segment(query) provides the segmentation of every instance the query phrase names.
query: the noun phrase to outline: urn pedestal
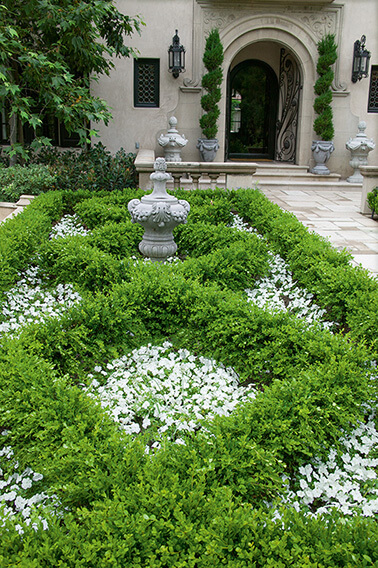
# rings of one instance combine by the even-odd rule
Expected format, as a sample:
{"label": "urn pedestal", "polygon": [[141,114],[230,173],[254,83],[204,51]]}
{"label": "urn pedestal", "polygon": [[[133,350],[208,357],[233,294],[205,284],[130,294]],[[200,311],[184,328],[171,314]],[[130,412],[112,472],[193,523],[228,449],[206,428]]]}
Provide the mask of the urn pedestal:
{"label": "urn pedestal", "polygon": [[162,261],[176,253],[177,246],[173,238],[173,230],[178,224],[186,223],[188,214],[190,210],[190,206],[188,202],[184,200],[180,200],[166,193],[166,182],[171,179],[171,175],[166,172],[166,162],[164,158],[157,158],[155,162],[155,172],[151,174],[150,178],[153,183],[153,193],[145,196],[140,199],[134,199],[129,202],[128,207],[133,222],[139,223],[145,230],[142,241],[139,244],[139,249],[142,254],[154,261]]}
{"label": "urn pedestal", "polygon": [[176,127],[177,125],[177,120],[173,115],[169,120],[169,128],[166,134],[161,134],[158,140],[159,145],[164,148],[164,154],[166,162],[181,162],[181,152],[182,148],[184,148],[188,141],[184,135],[180,135]]}
{"label": "urn pedestal", "polygon": [[347,178],[347,182],[352,183],[363,183],[363,177],[360,171],[360,167],[368,165],[368,153],[376,147],[372,139],[368,139],[365,133],[366,127],[366,122],[361,121],[358,126],[359,131],[354,139],[350,138],[345,147],[351,152],[351,159],[349,163],[354,170],[353,174]]}
{"label": "urn pedestal", "polygon": [[326,165],[326,163],[330,157],[331,154],[334,150],[334,145],[333,141],[313,141],[311,149],[315,163],[315,165],[310,171],[311,173],[319,175],[329,175],[330,171]]}

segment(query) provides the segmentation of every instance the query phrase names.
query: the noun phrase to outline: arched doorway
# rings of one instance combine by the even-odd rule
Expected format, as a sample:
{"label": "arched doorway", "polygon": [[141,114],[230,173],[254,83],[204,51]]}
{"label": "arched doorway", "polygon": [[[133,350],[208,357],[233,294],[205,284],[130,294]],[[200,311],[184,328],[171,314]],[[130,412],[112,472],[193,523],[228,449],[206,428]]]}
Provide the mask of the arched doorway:
{"label": "arched doorway", "polygon": [[275,156],[275,147],[279,89],[277,76],[271,67],[265,62],[255,59],[249,59],[238,64],[229,72],[228,81],[226,140],[226,159],[243,159],[247,160],[262,159],[268,159],[273,160]]}

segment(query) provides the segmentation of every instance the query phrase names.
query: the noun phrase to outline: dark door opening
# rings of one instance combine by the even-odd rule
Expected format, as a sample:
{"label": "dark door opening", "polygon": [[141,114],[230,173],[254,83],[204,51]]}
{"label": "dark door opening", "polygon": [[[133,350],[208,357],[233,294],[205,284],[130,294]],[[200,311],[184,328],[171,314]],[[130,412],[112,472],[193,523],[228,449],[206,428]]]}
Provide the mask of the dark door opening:
{"label": "dark door opening", "polygon": [[259,60],[246,60],[236,66],[229,74],[227,103],[228,109],[227,116],[226,159],[274,159],[275,151],[276,126],[278,103],[278,81],[275,73],[269,65]]}

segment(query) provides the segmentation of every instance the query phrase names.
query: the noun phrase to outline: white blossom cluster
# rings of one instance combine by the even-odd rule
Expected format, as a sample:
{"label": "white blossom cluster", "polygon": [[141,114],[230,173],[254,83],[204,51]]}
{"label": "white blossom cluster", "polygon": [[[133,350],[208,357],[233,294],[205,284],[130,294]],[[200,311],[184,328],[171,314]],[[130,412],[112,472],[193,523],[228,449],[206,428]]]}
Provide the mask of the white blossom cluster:
{"label": "white blossom cluster", "polygon": [[[366,423],[359,423],[358,427],[348,436],[343,437],[340,441],[344,449],[339,456],[334,448],[329,453],[327,461],[323,463],[318,459],[300,468],[296,481],[300,489],[295,492],[287,489],[287,493],[283,497],[283,502],[291,505],[297,510],[304,510],[311,516],[321,515],[334,508],[344,515],[352,515],[373,516],[378,513],[378,478],[375,469],[378,465],[378,459],[369,457],[372,451],[378,447],[378,434],[375,424],[375,416],[371,414]],[[287,478],[283,481],[288,485],[290,480]]]}
{"label": "white blossom cluster", "polygon": [[54,495],[49,495],[44,492],[36,492],[36,484],[43,479],[43,475],[39,473],[33,472],[31,468],[26,468],[23,472],[18,472],[19,464],[14,458],[14,453],[11,446],[5,446],[0,451],[0,527],[4,527],[6,519],[11,518],[15,524],[15,529],[20,535],[23,534],[25,526],[31,525],[36,531],[39,524],[45,531],[49,526],[43,515],[43,510],[47,507],[52,510],[56,510],[59,505],[59,499]]}
{"label": "white blossom cluster", "polygon": [[83,227],[80,218],[75,214],[73,215],[66,215],[61,218],[60,222],[55,225],[52,229],[50,233],[50,239],[59,238],[63,238],[67,236],[84,235],[82,236],[88,235],[89,231]]}
{"label": "white blossom cluster", "polygon": [[40,322],[44,321],[48,317],[57,317],[61,316],[63,312],[81,300],[80,296],[73,288],[72,284],[60,284],[53,289],[48,290],[43,287],[43,282],[40,276],[40,269],[37,267],[30,267],[23,273],[21,278],[12,289],[5,293],[5,298],[1,307],[0,324],[0,333],[13,333],[20,328],[31,323]]}
{"label": "white blossom cluster", "polygon": [[[310,324],[317,322],[321,323],[322,327],[332,329],[334,324],[322,319],[326,311],[318,306],[314,301],[314,296],[306,290],[299,288],[293,280],[289,267],[282,257],[269,253],[270,259],[270,273],[268,277],[263,278],[256,282],[254,288],[246,290],[248,300],[260,307],[275,310],[286,310]],[[241,217],[237,215],[233,215],[233,222],[231,226],[237,230],[255,233],[260,238],[264,238],[258,234],[256,230],[243,221]]]}
{"label": "white blossom cluster", "polygon": [[273,310],[286,310],[310,324],[317,322],[321,323],[323,328],[331,329],[335,326],[333,323],[322,319],[326,311],[318,306],[314,301],[314,296],[306,290],[299,288],[293,280],[291,273],[285,261],[278,255],[271,255],[270,266],[270,276],[257,281],[255,288],[246,290],[248,300],[260,307],[267,307]]}
{"label": "white blossom cluster", "polygon": [[[96,366],[94,370],[99,380],[90,375],[93,379],[88,391],[92,397],[97,397],[101,404],[128,434],[134,435],[149,429],[151,435],[158,438],[165,432],[169,439],[178,443],[185,443],[181,436],[199,429],[202,421],[211,419],[218,415],[229,415],[240,402],[255,399],[254,390],[240,387],[237,376],[233,370],[219,365],[213,360],[194,356],[184,349],[174,351],[170,343],[166,342],[161,346],[144,346],[108,364],[106,369]],[[106,378],[106,384],[100,385],[101,378]],[[154,447],[159,447],[159,442],[155,441]]]}

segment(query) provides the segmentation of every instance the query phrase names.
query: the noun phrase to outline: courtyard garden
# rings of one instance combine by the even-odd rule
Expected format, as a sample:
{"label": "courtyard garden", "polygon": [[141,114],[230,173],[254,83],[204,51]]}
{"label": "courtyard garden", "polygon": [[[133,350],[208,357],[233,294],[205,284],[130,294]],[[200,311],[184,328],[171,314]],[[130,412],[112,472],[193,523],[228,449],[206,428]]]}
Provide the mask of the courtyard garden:
{"label": "courtyard garden", "polygon": [[[107,151],[99,150],[81,177],[74,171],[76,160],[58,167],[50,154],[37,166],[54,179],[21,214],[0,225],[0,534],[0,565],[6,567],[181,567],[369,567],[378,565],[378,433],[376,426],[378,331],[378,282],[364,269],[352,266],[350,253],[333,249],[328,241],[307,230],[295,217],[267,200],[258,189],[177,191],[173,194],[191,204],[187,223],[174,229],[178,253],[163,263],[150,263],[137,251],[144,229],[132,223],[126,204],[145,193],[135,187],[131,157],[120,152],[116,160],[101,164]],[[18,190],[10,181],[5,190],[16,199]]]}

